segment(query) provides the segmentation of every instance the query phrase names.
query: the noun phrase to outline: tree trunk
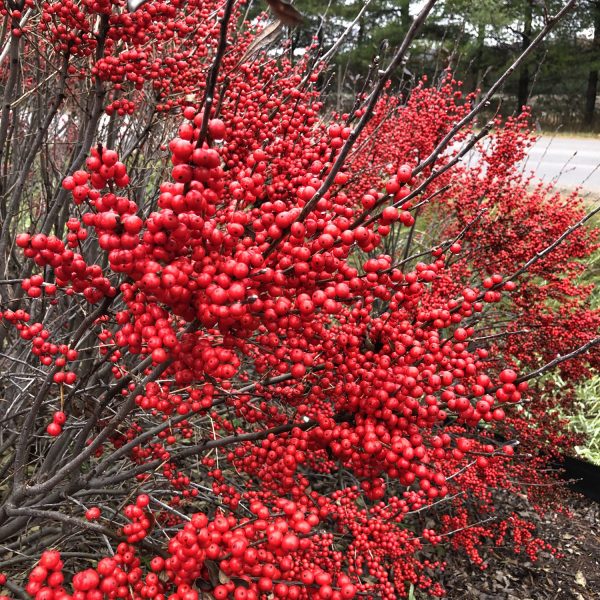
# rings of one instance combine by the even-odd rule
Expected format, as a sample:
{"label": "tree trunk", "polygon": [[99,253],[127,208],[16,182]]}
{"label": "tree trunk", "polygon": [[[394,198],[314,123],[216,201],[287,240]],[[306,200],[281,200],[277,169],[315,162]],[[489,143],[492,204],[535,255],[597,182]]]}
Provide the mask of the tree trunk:
{"label": "tree trunk", "polygon": [[484,75],[483,64],[483,54],[485,46],[485,38],[486,26],[484,22],[478,24],[477,40],[477,44],[473,58],[473,63],[471,71],[472,75],[472,79],[470,87],[473,91],[481,89],[482,81]]}
{"label": "tree trunk", "polygon": [[588,73],[588,77],[584,111],[584,124],[593,128],[595,120],[595,107],[598,88],[598,74],[597,62],[600,57],[600,2],[595,2],[590,5],[594,15],[594,32],[590,60],[592,67]]}
{"label": "tree trunk", "polygon": [[400,12],[402,28],[404,32],[408,31],[411,24],[412,20],[410,16],[410,0],[400,0]]}
{"label": "tree trunk", "polygon": [[[529,96],[530,78],[529,66],[526,62],[520,69],[519,74],[517,96],[517,111],[519,112],[523,106],[527,104]],[[526,0],[525,5],[524,23],[522,32],[521,51],[524,51],[531,43],[532,30],[533,10],[532,0]]]}

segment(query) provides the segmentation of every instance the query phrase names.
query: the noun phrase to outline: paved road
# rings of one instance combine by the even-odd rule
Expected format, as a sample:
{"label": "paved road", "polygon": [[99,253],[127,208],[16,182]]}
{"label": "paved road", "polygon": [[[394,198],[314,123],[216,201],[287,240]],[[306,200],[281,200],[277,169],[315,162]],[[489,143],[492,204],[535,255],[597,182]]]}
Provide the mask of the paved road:
{"label": "paved road", "polygon": [[588,192],[594,194],[600,193],[600,138],[574,138],[541,136],[529,153],[529,157],[524,166],[525,171],[534,170],[539,178],[547,182],[554,181],[558,187],[571,189],[581,185],[584,193]]}

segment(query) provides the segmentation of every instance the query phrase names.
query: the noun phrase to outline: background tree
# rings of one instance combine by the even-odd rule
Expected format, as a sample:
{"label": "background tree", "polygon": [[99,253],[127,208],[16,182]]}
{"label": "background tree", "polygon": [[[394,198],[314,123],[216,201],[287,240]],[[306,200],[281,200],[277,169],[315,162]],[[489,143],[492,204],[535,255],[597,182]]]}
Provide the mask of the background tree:
{"label": "background tree", "polygon": [[[552,4],[526,0],[462,2],[458,0],[447,0],[438,4],[432,17],[421,31],[407,62],[406,85],[415,85],[408,73],[425,73],[434,79],[449,66],[468,91],[491,86],[498,75],[518,54],[541,26],[545,12],[555,9]],[[500,108],[503,115],[512,114],[531,100],[536,120],[551,129],[562,126],[573,129],[590,129],[589,107],[596,96],[594,85],[597,61],[594,38],[595,3],[584,2],[578,4],[560,26],[519,69],[519,76],[509,82],[505,89],[505,100]],[[370,70],[374,58],[399,41],[410,23],[412,9],[409,3],[373,0],[366,7],[363,14],[344,43],[327,80],[340,97],[346,93],[345,103],[349,102]],[[326,6],[300,0],[297,5],[309,18],[304,27],[296,31],[296,43],[302,48],[316,31],[323,46],[331,45],[353,20],[365,2],[336,2]]]}
{"label": "background tree", "polygon": [[598,92],[598,73],[600,66],[600,3],[596,2],[588,2],[593,30],[593,35],[589,50],[586,54],[589,54],[589,68],[585,98],[584,124],[590,128],[594,127],[596,119],[596,100]]}

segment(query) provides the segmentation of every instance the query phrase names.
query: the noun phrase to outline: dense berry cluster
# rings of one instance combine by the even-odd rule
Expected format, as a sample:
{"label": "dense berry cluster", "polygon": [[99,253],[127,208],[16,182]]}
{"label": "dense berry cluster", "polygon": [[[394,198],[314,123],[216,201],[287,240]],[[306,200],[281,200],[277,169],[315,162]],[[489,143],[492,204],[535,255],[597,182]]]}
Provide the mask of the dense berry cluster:
{"label": "dense berry cluster", "polygon": [[[96,121],[99,138],[62,180],[56,198],[70,198],[62,222],[14,236],[28,267],[20,281],[22,292],[2,314],[6,331],[51,372],[21,421],[32,446],[15,452],[14,486],[0,512],[0,534],[15,535],[32,518],[57,519],[87,536],[73,541],[93,549],[93,561],[59,531],[30,572],[24,591],[36,600],[197,600],[207,591],[218,600],[400,598],[416,587],[442,597],[435,573],[446,568],[438,548],[459,548],[484,568],[484,546],[511,540],[532,558],[549,548],[515,510],[524,495],[539,505],[552,499],[551,477],[543,468],[549,457],[570,442],[537,389],[530,389],[526,372],[591,340],[600,316],[588,307],[590,289],[576,282],[581,260],[594,250],[593,233],[577,229],[550,253],[542,253],[583,215],[577,199],[565,203],[518,173],[516,164],[530,144],[523,116],[498,125],[479,167],[454,165],[459,150],[451,148],[425,162],[440,142],[473,107],[449,77],[438,89],[423,82],[406,98],[384,94],[369,111],[360,97],[352,111],[327,117],[310,51],[296,64],[276,53],[247,58],[254,32],[242,31],[222,56],[217,47],[227,18],[222,2],[149,2],[131,14],[117,1],[43,2],[36,17],[51,51],[66,59],[68,81],[91,83],[90,105],[108,112],[107,134]],[[571,380],[597,365],[597,352],[563,366]],[[139,142],[129,147],[128,126],[142,124],[150,95],[157,101]],[[164,131],[146,143],[156,111],[161,112]],[[474,133],[468,126],[453,139],[460,144]],[[110,538],[116,543],[115,554],[102,557]],[[218,67],[214,96],[206,83]],[[52,507],[66,498],[71,502],[60,514]],[[119,136],[109,133],[116,122],[123,126]]]}

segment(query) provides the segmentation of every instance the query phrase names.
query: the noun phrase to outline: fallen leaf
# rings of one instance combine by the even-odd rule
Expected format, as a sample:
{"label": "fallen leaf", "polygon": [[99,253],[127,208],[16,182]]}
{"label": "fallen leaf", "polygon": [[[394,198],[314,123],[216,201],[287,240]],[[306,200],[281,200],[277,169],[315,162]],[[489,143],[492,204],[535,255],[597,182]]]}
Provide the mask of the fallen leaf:
{"label": "fallen leaf", "polygon": [[304,16],[290,3],[284,0],[266,0],[271,9],[277,18],[286,25],[291,26],[296,26],[301,24],[304,20]]}
{"label": "fallen leaf", "polygon": [[253,41],[248,47],[238,64],[241,64],[248,61],[249,58],[274,41],[277,37],[282,28],[282,21],[276,20],[267,25],[263,30]]}

